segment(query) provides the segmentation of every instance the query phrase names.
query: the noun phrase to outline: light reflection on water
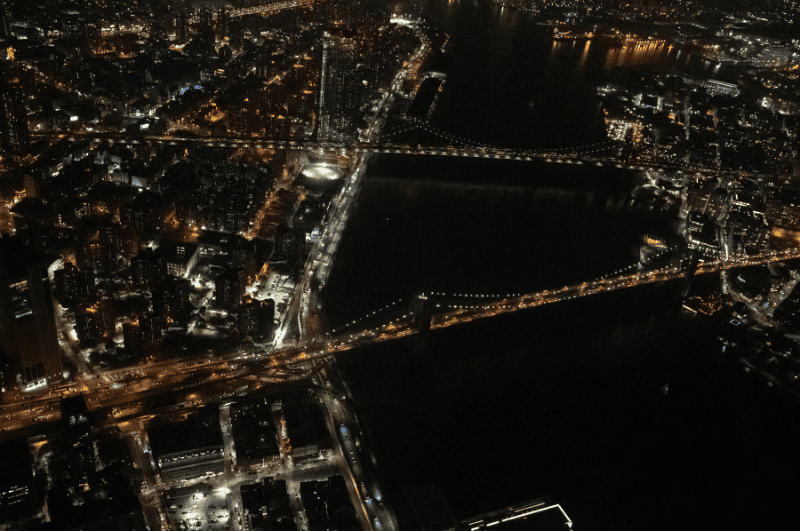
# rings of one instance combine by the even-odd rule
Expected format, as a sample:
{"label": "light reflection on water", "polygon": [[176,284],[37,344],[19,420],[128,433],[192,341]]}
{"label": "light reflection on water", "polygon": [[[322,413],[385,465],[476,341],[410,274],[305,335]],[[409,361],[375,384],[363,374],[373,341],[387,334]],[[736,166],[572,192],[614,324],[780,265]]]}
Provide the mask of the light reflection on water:
{"label": "light reflection on water", "polygon": [[583,51],[579,62],[579,66],[582,70],[585,66],[586,62],[590,48],[591,44],[591,40],[589,40],[584,44]]}
{"label": "light reflection on water", "polygon": [[603,68],[606,70],[612,70],[621,68],[642,67],[665,64],[673,58],[672,47],[663,43],[639,45],[627,45],[620,47],[605,47],[605,59]]}
{"label": "light reflection on water", "polygon": [[[640,529],[658,520],[657,528],[699,527],[698,520],[735,519],[745,498],[760,518],[781,504],[765,500],[782,492],[773,475],[791,476],[790,460],[772,459],[774,445],[795,438],[773,436],[765,429],[748,439],[763,408],[730,379],[707,380],[715,351],[714,335],[679,318],[662,287],[650,286],[644,290],[619,292],[611,297],[585,298],[570,307],[553,305],[528,314],[436,333],[426,361],[412,360],[401,342],[368,348],[368,356],[349,358],[356,401],[369,407],[381,469],[396,492],[410,485],[435,481],[462,518],[542,495],[553,495],[585,529]],[[427,289],[531,289],[554,286],[610,270],[636,250],[625,245],[647,226],[620,194],[602,190],[474,188],[427,182],[427,176],[440,176],[444,169],[419,162],[408,170],[418,181],[371,178],[342,246],[329,287],[330,319],[346,320],[412,292]],[[552,142],[561,120],[569,121],[564,131],[581,131],[566,111],[584,112],[587,90],[570,97],[582,83],[591,87],[605,71],[648,65],[711,70],[714,66],[670,46],[613,47],[601,42],[548,42],[542,27],[534,38],[521,33],[536,31],[525,16],[477,6],[470,0],[431,0],[425,3],[446,8],[441,22],[451,34],[455,64],[437,111],[443,130],[457,124],[464,135],[484,131],[489,120],[517,98],[536,102],[533,118],[521,126],[544,128],[541,143]],[[506,43],[522,53],[510,65],[536,74],[509,76],[506,63],[494,68]],[[510,163],[488,168],[470,163],[477,182],[512,171]],[[413,163],[396,158],[383,164],[398,171]],[[468,14],[478,29],[456,30]],[[671,383],[669,401],[657,390],[666,380]],[[686,500],[701,500],[685,510],[674,510]],[[504,89],[513,82],[525,88],[517,94]],[[474,131],[463,117],[476,112]],[[707,499],[707,489],[725,493]],[[465,179],[467,170],[452,171]]]}

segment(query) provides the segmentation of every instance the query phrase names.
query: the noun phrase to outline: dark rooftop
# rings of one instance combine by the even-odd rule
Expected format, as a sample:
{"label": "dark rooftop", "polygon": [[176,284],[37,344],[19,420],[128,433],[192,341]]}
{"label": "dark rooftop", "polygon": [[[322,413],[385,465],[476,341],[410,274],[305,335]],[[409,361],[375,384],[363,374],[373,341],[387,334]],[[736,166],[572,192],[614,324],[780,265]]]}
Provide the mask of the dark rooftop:
{"label": "dark rooftop", "polygon": [[45,253],[29,246],[26,246],[19,237],[5,235],[0,240],[0,262],[3,268],[6,272],[10,281],[22,278],[27,275],[27,266],[37,263],[44,265],[52,262],[52,258]]}
{"label": "dark rooftop", "polygon": [[565,531],[572,528],[572,522],[560,505],[551,503],[547,498],[541,498],[530,502],[509,507],[481,515],[462,521],[461,526],[461,531],[484,531],[489,528],[493,531]]}
{"label": "dark rooftop", "polygon": [[26,438],[20,438],[9,441],[0,443],[0,455],[3,461],[2,470],[2,474],[0,474],[0,492],[11,487],[29,483],[33,481],[33,474],[28,444]]}
{"label": "dark rooftop", "polygon": [[434,78],[427,78],[421,85],[407,113],[408,118],[424,119],[428,112],[441,85],[441,81]]}

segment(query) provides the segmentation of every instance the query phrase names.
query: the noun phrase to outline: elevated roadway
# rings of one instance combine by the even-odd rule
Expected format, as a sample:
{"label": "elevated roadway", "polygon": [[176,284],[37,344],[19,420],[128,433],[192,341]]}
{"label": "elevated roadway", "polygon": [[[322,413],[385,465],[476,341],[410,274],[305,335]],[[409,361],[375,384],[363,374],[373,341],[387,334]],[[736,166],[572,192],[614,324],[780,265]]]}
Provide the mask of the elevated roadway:
{"label": "elevated roadway", "polygon": [[[308,7],[313,6],[315,0],[284,0],[286,1],[275,2],[243,8],[231,9],[226,12],[227,17],[232,18],[250,15],[262,15],[300,7]],[[200,14],[195,14],[188,18],[188,22],[192,24],[197,24],[201,22]]]}
{"label": "elevated roadway", "polygon": [[368,142],[320,142],[308,140],[280,140],[272,138],[226,136],[222,137],[198,136],[186,134],[75,133],[40,132],[32,133],[32,137],[53,140],[110,142],[133,145],[145,144],[153,142],[176,146],[199,146],[235,149],[240,148],[334,152],[351,155],[380,153],[419,156],[433,156],[506,160],[613,167],[635,170],[658,170],[681,171],[685,173],[718,174],[718,169],[709,167],[662,164],[639,162],[625,164],[613,157],[597,154],[602,150],[594,149],[583,155],[581,146],[572,151],[567,148],[547,150],[522,150],[475,146],[430,146]]}
{"label": "elevated roadway", "polygon": [[249,15],[270,13],[292,8],[313,6],[315,0],[288,0],[290,1],[276,2],[262,5],[236,9],[232,9],[227,13],[229,17],[237,17]]}
{"label": "elevated roadway", "polygon": [[[231,352],[220,359],[192,361],[178,360],[142,365],[114,371],[113,376],[124,379],[118,389],[109,388],[103,378],[96,378],[86,394],[90,410],[116,406],[123,407],[152,396],[168,392],[193,390],[215,383],[229,382],[252,376],[261,383],[285,383],[304,379],[316,368],[319,361],[357,347],[409,336],[418,332],[411,315],[393,321],[324,340],[318,336],[302,342],[289,343],[278,349],[263,348]],[[596,294],[682,278],[688,273],[681,265],[654,270],[634,272],[563,287],[494,300],[476,298],[459,303],[436,303],[436,293],[432,294],[433,308],[431,328],[438,329],[479,319]],[[72,384],[66,384],[20,403],[7,404],[0,407],[0,434],[29,427],[45,420],[51,421],[56,417],[60,398],[85,392],[86,378]],[[786,250],[737,260],[700,262],[695,273],[701,275],[731,269],[800,258],[800,250]],[[42,418],[44,412],[49,412],[47,418]]]}
{"label": "elevated roadway", "polygon": [[[220,359],[192,361],[180,360],[141,365],[112,372],[121,385],[114,390],[101,378],[83,378],[76,382],[65,384],[22,402],[0,406],[0,439],[6,433],[27,428],[44,421],[58,419],[58,403],[62,397],[85,393],[90,410],[113,407],[124,407],[163,393],[201,389],[211,384],[231,382],[251,377],[261,384],[276,384],[302,380],[318,368],[319,362],[354,348],[413,335],[418,331],[412,317],[408,316],[332,338],[313,337],[306,341],[291,343],[277,349],[262,348],[231,352]],[[568,300],[647,284],[664,282],[685,277],[687,268],[675,266],[655,270],[634,272],[567,286],[495,300],[475,297],[462,303],[436,303],[437,294],[431,294],[433,309],[430,328],[436,329],[469,322],[475,320]],[[698,263],[696,274],[701,275],[742,267],[800,258],[800,250],[786,250],[730,261],[717,260]]]}

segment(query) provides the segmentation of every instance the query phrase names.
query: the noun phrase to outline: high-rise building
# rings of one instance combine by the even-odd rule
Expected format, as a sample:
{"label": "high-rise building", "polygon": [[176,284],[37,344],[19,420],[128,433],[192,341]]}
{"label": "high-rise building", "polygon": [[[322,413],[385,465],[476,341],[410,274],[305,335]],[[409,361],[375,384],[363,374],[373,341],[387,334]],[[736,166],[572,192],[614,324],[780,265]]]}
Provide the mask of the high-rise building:
{"label": "high-rise building", "polygon": [[104,275],[112,271],[112,263],[111,256],[104,247],[97,237],[89,240],[81,242],[75,245],[76,264],[82,270],[90,271],[97,275]]}
{"label": "high-rise building", "polygon": [[159,263],[158,257],[152,249],[146,248],[130,260],[130,265],[131,279],[135,287],[139,288],[148,287],[154,284],[162,275],[162,267]]}
{"label": "high-rise building", "polygon": [[225,274],[215,280],[215,298],[217,307],[222,308],[232,308],[239,305],[246,286],[246,279],[244,269],[240,268],[227,270]]}
{"label": "high-rise building", "polygon": [[33,468],[32,467],[28,444],[26,438],[20,438],[0,444],[0,454],[3,460],[3,474],[0,474],[0,521],[9,523],[13,520],[21,519],[32,515],[35,505]]}
{"label": "high-rise building", "polygon": [[0,345],[10,359],[14,361],[24,384],[30,386],[48,383],[62,375],[62,362],[57,340],[54,312],[47,269],[52,261],[46,255],[24,245],[19,238],[6,236],[0,240]]}
{"label": "high-rise building", "polygon": [[333,29],[324,31],[322,40],[320,66],[321,67],[319,89],[319,119],[318,136],[320,140],[344,140],[355,131],[356,114],[361,103],[364,87],[357,76],[358,64],[360,59],[358,34],[352,31]]}
{"label": "high-rise building", "polygon": [[84,299],[95,293],[95,279],[93,271],[77,269],[71,262],[67,262],[62,269],[55,270],[54,274],[55,286],[55,298],[65,307],[71,307],[75,303]]}
{"label": "high-rise building", "polygon": [[7,17],[5,2],[0,5],[0,40],[4,40],[8,39],[11,35],[9,24],[8,15]]}
{"label": "high-rise building", "polygon": [[274,331],[274,313],[275,305],[274,300],[270,299],[260,301],[248,300],[240,307],[238,325],[240,334],[244,337],[251,336],[254,341],[266,341],[271,339]]}
{"label": "high-rise building", "polygon": [[123,326],[123,336],[124,346],[127,356],[135,358],[145,356],[151,353],[153,349],[159,346],[162,340],[162,335],[159,318],[151,313],[140,317],[134,323],[125,323]]}
{"label": "high-rise building", "polygon": [[174,20],[175,34],[175,39],[178,44],[186,44],[188,39],[188,23],[186,17],[184,13],[180,13]]}
{"label": "high-rise building", "polygon": [[17,87],[0,82],[0,152],[12,154],[22,153],[27,149],[30,139],[27,118],[27,112],[24,102],[23,95]]}
{"label": "high-rise building", "polygon": [[189,242],[179,242],[166,245],[162,245],[159,249],[161,255],[159,259],[160,263],[166,270],[167,274],[175,276],[186,276],[192,271],[200,257],[200,249],[196,244]]}
{"label": "high-rise building", "polygon": [[185,279],[180,279],[173,277],[167,277],[163,282],[152,288],[152,298],[153,308],[155,312],[161,314],[167,323],[178,318],[183,313],[188,309],[193,308],[189,300],[189,295],[191,291],[191,285],[189,281]]}
{"label": "high-rise building", "polygon": [[75,320],[76,324],[75,329],[79,339],[84,344],[89,346],[102,340],[104,334],[113,334],[115,323],[115,315],[113,309],[113,305],[109,299],[103,299],[91,305],[81,305],[75,309]]}
{"label": "high-rise building", "polygon": [[276,262],[286,262],[292,265],[298,262],[302,262],[304,258],[305,237],[302,229],[294,228],[284,224],[278,226],[275,237],[275,251],[272,260]]}
{"label": "high-rise building", "polygon": [[199,15],[200,24],[203,29],[210,29],[212,26],[212,15],[211,11],[207,8],[202,8]]}
{"label": "high-rise building", "polygon": [[65,398],[60,401],[61,422],[66,444],[67,467],[66,471],[70,481],[72,489],[87,490],[89,477],[95,470],[93,450],[90,438],[91,429],[86,401],[83,395],[79,395]]}
{"label": "high-rise building", "polygon": [[44,177],[39,173],[29,174],[24,176],[24,183],[26,198],[41,198],[44,192]]}
{"label": "high-rise building", "polygon": [[227,10],[224,6],[218,10],[217,17],[217,35],[219,39],[223,39],[227,37],[228,27],[228,19]]}

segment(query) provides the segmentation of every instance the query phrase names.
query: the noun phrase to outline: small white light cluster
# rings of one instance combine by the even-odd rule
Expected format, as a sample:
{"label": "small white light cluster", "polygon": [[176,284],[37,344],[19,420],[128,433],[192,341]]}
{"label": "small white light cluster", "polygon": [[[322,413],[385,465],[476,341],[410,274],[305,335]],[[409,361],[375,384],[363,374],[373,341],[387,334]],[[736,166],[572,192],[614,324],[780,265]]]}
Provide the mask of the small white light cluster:
{"label": "small white light cluster", "polygon": [[334,180],[338,179],[342,176],[342,172],[336,165],[322,163],[307,167],[303,171],[303,175],[312,179],[329,180]]}

